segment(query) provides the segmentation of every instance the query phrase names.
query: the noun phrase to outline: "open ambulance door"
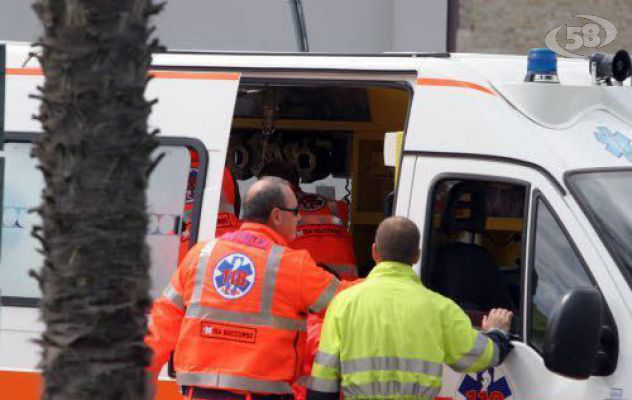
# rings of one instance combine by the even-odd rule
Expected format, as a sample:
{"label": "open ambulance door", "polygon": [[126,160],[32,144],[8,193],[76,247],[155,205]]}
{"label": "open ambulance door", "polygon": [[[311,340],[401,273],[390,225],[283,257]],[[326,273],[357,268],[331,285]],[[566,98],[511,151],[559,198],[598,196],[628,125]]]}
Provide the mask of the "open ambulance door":
{"label": "open ambulance door", "polygon": [[[152,157],[164,156],[150,177],[147,193],[149,220],[147,239],[151,259],[152,297],[159,295],[176,269],[182,238],[182,224],[188,204],[192,219],[187,247],[193,245],[197,239],[210,237],[214,230],[224,162],[240,74],[233,73],[188,71],[182,67],[155,66],[150,72],[153,77],[146,91],[147,100],[157,99],[149,119],[150,129],[159,129],[158,146]],[[44,78],[36,59],[28,59],[29,46],[6,45],[6,62],[0,62],[0,84],[4,84],[4,91],[0,91],[0,99],[4,99],[4,117],[3,141],[7,167],[6,188],[3,194],[2,257],[0,261],[0,288],[3,292],[0,325],[0,392],[3,396],[32,400],[40,397],[41,378],[37,366],[41,350],[36,342],[44,328],[39,319],[38,306],[41,296],[36,282],[28,276],[28,269],[37,269],[42,261],[30,232],[32,225],[38,223],[36,214],[27,212],[38,204],[44,182],[36,166],[37,160],[30,157],[33,140],[41,130],[39,122],[32,119],[39,107],[39,101],[28,96],[36,93]],[[161,380],[158,389],[157,399],[181,399],[174,381]]]}
{"label": "open ambulance door", "polygon": [[201,209],[198,215],[194,214],[193,219],[200,221],[198,235],[202,238],[211,237],[214,233],[224,168],[237,92],[241,74],[229,72],[209,72],[187,71],[180,68],[158,66],[151,72],[154,79],[149,85],[147,91],[147,99],[158,98],[158,103],[154,105],[149,121],[150,127],[159,128],[162,136],[182,136],[200,139],[208,153],[207,172],[201,197]]}
{"label": "open ambulance door", "polygon": [[[160,130],[160,136],[175,137],[182,137],[192,141],[188,147],[189,152],[184,156],[189,164],[188,176],[183,178],[187,184],[185,197],[179,196],[180,202],[171,201],[163,196],[152,196],[150,192],[147,197],[152,200],[149,205],[151,212],[160,212],[159,208],[174,206],[181,210],[182,220],[180,235],[181,243],[177,261],[180,262],[187,250],[199,240],[204,240],[214,236],[222,183],[223,173],[240,76],[238,73],[193,71],[165,66],[156,66],[151,73],[153,79],[148,86],[146,96],[149,100],[157,97],[158,101],[154,106],[149,121],[149,127]],[[157,400],[177,399],[181,398],[173,381],[161,380],[158,386]],[[167,285],[174,269],[168,267],[165,274],[154,275],[154,289],[162,289]],[[153,251],[152,268],[160,267],[162,257]],[[160,189],[171,183],[163,182],[152,186]],[[160,375],[166,379],[166,367]],[[160,61],[160,55],[155,60]],[[153,248],[160,249],[161,245]],[[175,181],[182,182],[182,178]]]}

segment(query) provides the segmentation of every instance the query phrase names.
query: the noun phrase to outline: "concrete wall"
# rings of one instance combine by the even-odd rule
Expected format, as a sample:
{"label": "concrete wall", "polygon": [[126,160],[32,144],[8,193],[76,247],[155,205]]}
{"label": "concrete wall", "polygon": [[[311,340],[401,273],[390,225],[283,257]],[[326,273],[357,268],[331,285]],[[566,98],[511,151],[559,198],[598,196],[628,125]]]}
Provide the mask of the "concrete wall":
{"label": "concrete wall", "polygon": [[[526,54],[527,49],[534,47],[545,47],[544,40],[548,32],[561,25],[580,26],[590,21],[572,16],[585,14],[599,16],[612,22],[617,27],[617,36],[614,42],[596,51],[613,52],[622,48],[632,51],[632,0],[459,0],[459,24],[457,34],[457,51],[470,52]],[[566,43],[564,28],[557,37],[563,48]],[[595,49],[583,48],[581,54],[588,54]]]}
{"label": "concrete wall", "polygon": [[42,30],[39,22],[36,18],[35,14],[31,7],[32,2],[27,0],[0,0],[0,40],[21,41],[34,41],[38,36]]}
{"label": "concrete wall", "polygon": [[297,45],[291,11],[287,0],[172,0],[167,3],[164,12],[157,17],[158,35],[161,41],[170,48],[179,49],[247,50],[274,51],[296,51]]}
{"label": "concrete wall", "polygon": [[[304,9],[310,50],[318,52],[343,52],[356,53],[395,51],[445,51],[447,38],[447,0],[302,0]],[[171,0],[163,13],[156,18],[159,37],[164,44],[173,49],[283,51],[297,51],[298,45],[290,0]],[[32,0],[0,0],[0,40],[34,41],[42,30],[31,8]]]}

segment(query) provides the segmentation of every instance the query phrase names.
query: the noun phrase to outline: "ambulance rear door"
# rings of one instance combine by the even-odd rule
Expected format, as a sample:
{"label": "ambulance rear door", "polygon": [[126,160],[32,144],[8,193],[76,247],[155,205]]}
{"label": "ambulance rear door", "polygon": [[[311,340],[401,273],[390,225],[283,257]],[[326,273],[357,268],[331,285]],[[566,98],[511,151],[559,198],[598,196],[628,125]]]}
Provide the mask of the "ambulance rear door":
{"label": "ambulance rear door", "polygon": [[[151,260],[152,296],[159,296],[176,269],[181,246],[185,205],[190,201],[193,221],[187,246],[193,245],[198,237],[205,238],[213,235],[230,129],[240,75],[233,72],[187,67],[188,55],[157,55],[150,72],[152,78],[146,90],[146,99],[158,99],[149,118],[150,130],[159,129],[158,146],[152,157],[164,156],[151,175],[147,193],[149,222],[147,237]],[[43,82],[43,74],[35,58],[27,61],[30,47],[26,45],[10,45],[7,49],[5,92],[5,145],[7,157],[7,189],[3,195],[2,257],[0,264],[0,287],[3,297],[0,325],[0,392],[28,400],[38,398],[41,379],[37,369],[40,347],[36,342],[44,328],[39,319],[38,305],[42,297],[36,282],[28,273],[30,269],[38,270],[42,262],[37,241],[29,235],[32,226],[39,223],[37,215],[27,211],[39,204],[44,181],[36,167],[37,160],[30,156],[33,141],[41,130],[40,123],[31,117],[38,113],[39,101],[30,97]],[[179,398],[174,382],[161,382],[158,389],[158,399]],[[198,158],[195,166],[193,154]],[[192,191],[189,183],[194,182]]]}
{"label": "ambulance rear door", "polygon": [[158,103],[154,105],[149,124],[161,130],[161,135],[191,137],[201,141],[208,153],[208,170],[206,175],[200,215],[199,238],[210,238],[214,233],[222,183],[223,172],[230,135],[231,126],[240,79],[240,73],[215,68],[193,67],[186,67],[187,55],[174,55],[166,54],[154,56],[152,74],[154,79],[148,87],[147,98],[158,98]]}

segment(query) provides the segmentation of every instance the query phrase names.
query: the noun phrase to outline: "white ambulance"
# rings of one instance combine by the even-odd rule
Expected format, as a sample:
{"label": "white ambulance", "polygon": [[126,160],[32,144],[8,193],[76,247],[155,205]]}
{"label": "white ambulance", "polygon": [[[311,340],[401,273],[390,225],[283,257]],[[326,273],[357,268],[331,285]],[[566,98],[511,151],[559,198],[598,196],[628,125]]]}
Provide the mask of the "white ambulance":
{"label": "white ambulance", "polygon": [[[547,51],[534,51],[528,72],[527,56],[448,54],[324,55],[296,54],[166,53],[154,56],[147,98],[159,98],[149,122],[161,130],[159,151],[167,154],[151,178],[148,194],[151,219],[147,239],[152,255],[153,294],[158,295],[176,268],[182,247],[214,235],[224,167],[229,164],[243,196],[266,160],[281,157],[294,162],[302,178],[302,190],[350,203],[350,223],[360,275],[366,275],[372,267],[369,250],[377,224],[391,211],[415,220],[422,232],[422,259],[415,267],[425,285],[455,300],[478,325],[483,314],[492,307],[508,307],[516,314],[511,332],[515,349],[501,366],[476,374],[458,374],[445,367],[441,399],[493,400],[513,399],[632,399],[632,92],[626,58],[596,57],[591,70],[588,60],[553,59]],[[39,103],[30,97],[44,77],[27,44],[0,44],[0,101],[4,102],[5,165],[0,276],[2,299],[0,334],[0,398],[38,399],[38,345],[33,342],[43,330],[38,314],[39,289],[27,272],[43,263],[29,229],[39,221],[26,211],[38,204],[43,182],[30,155],[31,143],[41,128],[33,118]],[[165,376],[158,397],[178,399],[174,382]],[[185,210],[193,214],[191,228],[182,229]]]}

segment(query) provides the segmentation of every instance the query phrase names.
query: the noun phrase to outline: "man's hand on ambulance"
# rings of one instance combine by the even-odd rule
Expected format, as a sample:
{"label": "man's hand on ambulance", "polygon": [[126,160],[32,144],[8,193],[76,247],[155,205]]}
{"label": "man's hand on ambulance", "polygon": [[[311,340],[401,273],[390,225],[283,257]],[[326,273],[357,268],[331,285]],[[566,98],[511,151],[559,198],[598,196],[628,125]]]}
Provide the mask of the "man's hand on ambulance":
{"label": "man's hand on ambulance", "polygon": [[489,314],[484,316],[481,326],[484,331],[488,331],[493,329],[497,329],[501,330],[506,333],[509,333],[511,321],[513,314],[511,311],[504,309],[498,308],[490,310]]}

